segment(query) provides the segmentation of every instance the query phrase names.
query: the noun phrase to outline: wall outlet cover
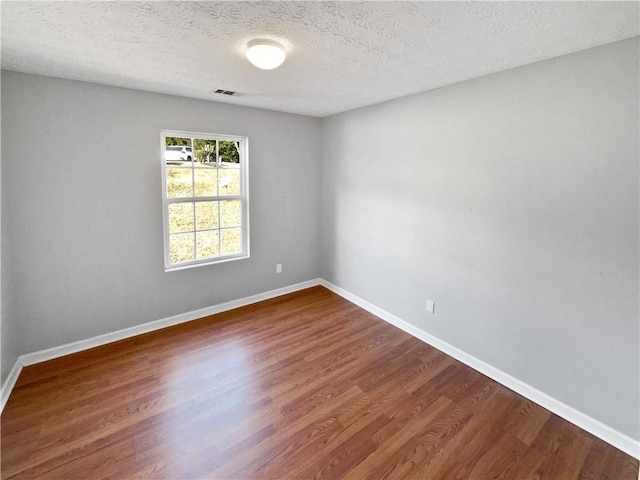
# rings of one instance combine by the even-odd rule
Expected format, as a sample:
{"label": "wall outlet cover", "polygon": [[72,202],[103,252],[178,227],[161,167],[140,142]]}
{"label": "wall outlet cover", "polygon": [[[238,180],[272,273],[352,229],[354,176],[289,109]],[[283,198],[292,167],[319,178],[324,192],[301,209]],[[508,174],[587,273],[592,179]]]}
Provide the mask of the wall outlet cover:
{"label": "wall outlet cover", "polygon": [[435,312],[435,302],[431,300],[427,300],[426,303],[426,311],[431,314],[434,314]]}

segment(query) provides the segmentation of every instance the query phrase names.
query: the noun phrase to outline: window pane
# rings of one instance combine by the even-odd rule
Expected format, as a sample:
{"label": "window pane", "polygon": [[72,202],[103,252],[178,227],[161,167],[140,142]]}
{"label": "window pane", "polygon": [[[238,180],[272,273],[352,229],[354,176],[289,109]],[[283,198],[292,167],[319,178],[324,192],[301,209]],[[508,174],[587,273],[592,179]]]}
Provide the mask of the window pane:
{"label": "window pane", "polygon": [[203,168],[197,168],[194,170],[195,176],[195,196],[216,196],[217,194],[216,188],[217,176],[217,169],[214,167],[205,167]]}
{"label": "window pane", "polygon": [[241,200],[230,200],[228,201],[220,201],[220,218],[222,227],[233,227],[241,225]]}
{"label": "window pane", "polygon": [[169,198],[184,197],[189,197],[193,195],[192,180],[192,168],[180,168],[172,167],[166,169],[167,195]]}
{"label": "window pane", "polygon": [[230,228],[221,230],[221,254],[226,255],[236,253],[240,253],[242,250],[241,244],[242,236],[241,228]]}
{"label": "window pane", "polygon": [[218,202],[214,201],[209,201],[205,202],[197,202],[195,206],[196,212],[196,230],[201,230],[213,228],[217,228],[219,226],[218,215]]}
{"label": "window pane", "polygon": [[166,146],[168,147],[173,145],[176,146],[191,146],[191,138],[185,137],[173,137],[167,136],[165,142],[166,140]]}
{"label": "window pane", "polygon": [[194,240],[194,234],[191,233],[170,234],[170,257],[172,263],[176,263],[193,260],[195,255]]}
{"label": "window pane", "polygon": [[227,168],[219,170],[219,187],[220,185],[219,195],[221,196],[240,195],[240,170],[238,169]]}
{"label": "window pane", "polygon": [[219,231],[205,231],[203,232],[196,232],[197,259],[218,256],[219,254]]}
{"label": "window pane", "polygon": [[175,203],[173,204],[169,204],[168,208],[169,218],[169,229],[170,233],[185,232],[194,230],[194,203]]}
{"label": "window pane", "polygon": [[173,137],[165,137],[165,161],[169,164],[180,164],[183,162],[192,161],[194,156],[192,147],[191,138]]}
{"label": "window pane", "polygon": [[220,161],[228,163],[239,163],[239,159],[238,142],[233,141],[221,140],[219,143],[219,149]]}
{"label": "window pane", "polygon": [[206,164],[209,163],[216,163],[216,141],[208,139],[199,139],[195,138],[194,141],[194,152],[195,158],[198,162]]}

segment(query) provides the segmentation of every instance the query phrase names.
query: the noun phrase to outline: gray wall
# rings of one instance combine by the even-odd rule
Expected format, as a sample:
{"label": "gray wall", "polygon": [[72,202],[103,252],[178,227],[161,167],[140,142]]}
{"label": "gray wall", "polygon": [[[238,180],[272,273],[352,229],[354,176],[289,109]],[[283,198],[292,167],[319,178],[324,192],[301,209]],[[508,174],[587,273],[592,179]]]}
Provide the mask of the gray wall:
{"label": "gray wall", "polygon": [[[7,230],[4,226],[4,222],[0,220],[0,339],[0,360],[1,372],[0,379],[3,384],[9,372],[14,365],[18,355],[18,349],[17,320],[14,314],[15,310],[15,303],[12,294],[12,283],[6,273],[12,270],[8,265],[12,264],[12,259],[8,252],[8,248],[9,244],[7,236]],[[2,141],[0,141],[0,204],[4,189],[5,177],[2,173],[1,163],[2,157]],[[2,212],[3,208],[0,208],[0,219],[4,220]],[[0,125],[2,125],[2,119],[0,114]],[[0,95],[0,110],[2,101]]]}
{"label": "gray wall", "polygon": [[[620,42],[331,117],[323,120],[323,277],[443,340],[638,440],[639,435],[639,263],[638,38]],[[425,314],[425,299],[436,301],[436,315]]]}
{"label": "gray wall", "polygon": [[[320,159],[320,119],[44,77],[2,72],[2,203],[4,280],[13,291],[3,297],[3,347],[14,346],[2,359],[3,380],[18,354],[28,353],[319,277]],[[250,152],[250,197],[251,259],[167,273],[163,271],[163,239],[161,189],[160,128],[248,136]],[[283,263],[283,273],[275,274],[275,263]]]}
{"label": "gray wall", "polygon": [[[15,361],[15,355],[9,351],[10,345],[7,339],[12,338],[10,333],[8,331],[9,324],[2,320],[5,310],[5,303],[1,300],[3,300],[4,293],[3,289],[5,285],[2,282],[2,276],[4,272],[4,264],[1,260],[2,245],[3,241],[1,215],[1,207],[0,210],[0,368],[0,386],[4,381],[6,375]],[[0,200],[1,198],[2,185],[1,164],[1,146],[2,142],[0,140]],[[1,116],[0,114],[0,133],[1,131]],[[0,81],[0,93],[1,91],[1,79]],[[0,110],[1,108],[1,98],[0,100]]]}

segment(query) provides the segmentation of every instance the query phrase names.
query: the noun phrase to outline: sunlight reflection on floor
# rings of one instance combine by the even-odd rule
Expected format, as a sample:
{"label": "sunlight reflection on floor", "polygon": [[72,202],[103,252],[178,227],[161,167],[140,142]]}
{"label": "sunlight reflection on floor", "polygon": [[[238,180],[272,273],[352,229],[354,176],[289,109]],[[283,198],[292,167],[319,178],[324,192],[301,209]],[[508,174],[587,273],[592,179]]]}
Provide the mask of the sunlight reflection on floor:
{"label": "sunlight reflection on floor", "polygon": [[[221,458],[215,454],[225,447],[228,440],[222,437],[218,438],[218,431],[233,431],[234,425],[241,422],[245,425],[252,416],[259,418],[261,414],[251,404],[254,379],[253,378],[251,350],[246,347],[240,339],[235,338],[216,343],[172,359],[167,367],[171,371],[163,375],[163,394],[170,404],[166,406],[171,410],[162,414],[162,444],[167,453],[163,473],[169,476],[183,474],[188,471],[194,456],[199,456],[199,462],[208,457],[214,462],[219,462]],[[193,449],[193,444],[208,445],[203,451]],[[216,463],[209,466],[214,469]],[[193,392],[198,392],[196,397]]]}

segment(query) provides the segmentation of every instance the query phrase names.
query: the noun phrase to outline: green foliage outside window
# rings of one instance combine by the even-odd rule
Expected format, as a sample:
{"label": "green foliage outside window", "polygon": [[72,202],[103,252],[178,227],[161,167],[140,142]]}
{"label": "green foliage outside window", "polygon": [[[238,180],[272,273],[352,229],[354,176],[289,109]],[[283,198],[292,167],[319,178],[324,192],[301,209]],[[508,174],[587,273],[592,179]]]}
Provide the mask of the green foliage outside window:
{"label": "green foliage outside window", "polygon": [[[220,161],[231,163],[239,163],[239,146],[237,142],[232,141],[200,139],[193,139],[193,148],[195,159],[200,162],[216,162],[216,142],[217,144],[217,151],[220,157]],[[191,146],[191,138],[170,137],[166,137],[166,146]]]}

